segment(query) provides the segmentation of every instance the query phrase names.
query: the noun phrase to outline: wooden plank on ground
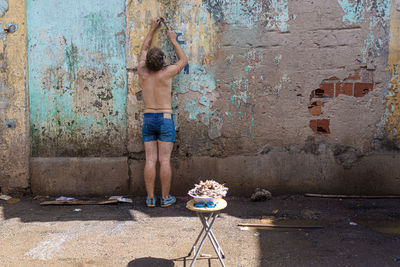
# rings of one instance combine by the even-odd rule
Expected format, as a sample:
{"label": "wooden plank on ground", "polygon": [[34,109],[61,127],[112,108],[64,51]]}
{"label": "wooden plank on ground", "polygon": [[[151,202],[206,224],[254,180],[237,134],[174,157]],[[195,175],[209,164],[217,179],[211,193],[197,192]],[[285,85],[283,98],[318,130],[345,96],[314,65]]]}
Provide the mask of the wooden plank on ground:
{"label": "wooden plank on ground", "polygon": [[40,205],[101,205],[118,203],[118,200],[116,199],[114,200],[104,200],[100,201],[92,200],[65,200],[45,201],[40,203]]}
{"label": "wooden plank on ground", "polygon": [[319,225],[279,225],[271,223],[241,223],[237,225],[243,227],[261,227],[280,228],[296,228],[305,229],[309,228],[313,229],[319,228],[323,228],[323,226]]}
{"label": "wooden plank on ground", "polygon": [[342,195],[324,194],[312,194],[308,193],[304,195],[307,197],[311,197],[330,198],[349,198],[368,199],[385,199],[383,198],[390,199],[396,199],[400,198],[400,195]]}

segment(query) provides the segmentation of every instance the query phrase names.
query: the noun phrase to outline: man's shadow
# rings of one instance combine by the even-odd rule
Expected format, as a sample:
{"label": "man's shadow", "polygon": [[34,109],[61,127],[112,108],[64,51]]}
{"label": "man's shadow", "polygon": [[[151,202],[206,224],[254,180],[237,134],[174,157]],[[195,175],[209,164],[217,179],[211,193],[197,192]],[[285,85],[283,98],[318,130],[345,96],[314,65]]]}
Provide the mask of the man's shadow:
{"label": "man's shadow", "polygon": [[171,267],[175,266],[174,262],[170,260],[166,259],[149,257],[144,257],[146,258],[141,258],[133,260],[130,262],[129,262],[127,266],[130,267]]}

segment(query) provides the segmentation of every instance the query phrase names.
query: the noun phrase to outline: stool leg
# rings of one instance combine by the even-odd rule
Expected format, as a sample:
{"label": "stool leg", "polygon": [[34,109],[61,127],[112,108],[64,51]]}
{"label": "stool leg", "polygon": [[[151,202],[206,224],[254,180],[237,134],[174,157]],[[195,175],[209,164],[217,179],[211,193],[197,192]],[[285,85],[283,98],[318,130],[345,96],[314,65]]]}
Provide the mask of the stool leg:
{"label": "stool leg", "polygon": [[[212,244],[217,253],[221,253],[222,254],[222,258],[225,258],[224,252],[223,252],[222,248],[218,242],[214,234],[210,228],[209,235],[209,237]],[[207,228],[209,227],[208,222],[207,220],[203,220],[202,222]],[[216,214],[215,217],[218,217],[218,214]]]}
{"label": "stool leg", "polygon": [[[205,240],[208,235],[209,232],[215,221],[216,217],[214,215],[213,217],[213,212],[210,216],[212,217],[211,222],[208,228],[204,223],[203,226],[204,231],[205,229],[205,234],[202,239],[201,241],[198,249],[194,256],[194,257],[190,266],[191,267],[193,266],[203,245]],[[205,220],[203,215],[200,213],[198,213],[199,216],[201,221]],[[223,266],[225,266],[224,263]],[[223,261],[222,262],[223,264]]]}
{"label": "stool leg", "polygon": [[[188,257],[192,255],[191,254],[193,251],[195,254],[195,249],[196,245],[198,242],[204,231],[204,226],[201,231],[193,245],[189,253],[188,252]],[[201,221],[203,216],[204,219],[206,217],[203,214],[199,213],[197,213]],[[205,220],[208,222],[209,220],[210,222],[211,215],[211,213]]]}
{"label": "stool leg", "polygon": [[196,253],[195,250],[196,245],[198,242],[204,231],[204,228],[201,229],[203,230],[201,230],[199,235],[198,236],[191,249],[189,253],[188,252],[188,256],[190,256],[192,252]]}
{"label": "stool leg", "polygon": [[[204,228],[208,229],[208,232],[207,230],[206,234],[209,238],[214,249],[222,265],[223,266],[225,267],[225,265],[222,258],[225,258],[222,249],[211,230],[212,224],[208,225],[208,222],[203,218],[201,218]],[[219,214],[215,214],[214,218],[212,222],[214,222],[218,215]],[[222,254],[223,256],[220,255]]]}

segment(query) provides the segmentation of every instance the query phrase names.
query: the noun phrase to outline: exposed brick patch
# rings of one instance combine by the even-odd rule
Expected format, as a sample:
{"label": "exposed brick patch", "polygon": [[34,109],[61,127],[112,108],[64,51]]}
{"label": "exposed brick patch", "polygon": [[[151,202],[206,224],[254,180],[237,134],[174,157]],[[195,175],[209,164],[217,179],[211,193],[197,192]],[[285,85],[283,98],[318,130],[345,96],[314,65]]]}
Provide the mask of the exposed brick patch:
{"label": "exposed brick patch", "polygon": [[353,94],[353,83],[343,83],[339,82],[335,84],[335,95],[336,97],[341,94],[348,95],[348,96],[352,96]]}
{"label": "exposed brick patch", "polygon": [[332,83],[322,83],[318,89],[312,91],[310,98],[330,98],[334,96],[334,84]]}
{"label": "exposed brick patch", "polygon": [[311,102],[308,108],[311,115],[314,116],[318,116],[322,114],[322,108],[323,102],[319,101],[315,101]]}
{"label": "exposed brick patch", "polygon": [[323,83],[320,85],[320,89],[323,90],[324,97],[325,96],[333,97],[334,95],[334,84],[330,83]]}
{"label": "exposed brick patch", "polygon": [[328,119],[323,119],[321,120],[317,120],[317,133],[324,134],[330,134],[330,128],[329,130],[330,120]]}
{"label": "exposed brick patch", "polygon": [[319,120],[310,120],[310,127],[315,133],[322,134],[330,134],[329,123],[330,125],[330,120],[328,119],[323,119]]}
{"label": "exposed brick patch", "polygon": [[354,97],[362,97],[369,93],[373,88],[373,83],[355,83],[354,86]]}
{"label": "exposed brick patch", "polygon": [[[313,116],[320,116],[323,114],[322,110],[323,104],[340,95],[345,95],[355,97],[363,97],[371,91],[373,90],[373,72],[365,69],[361,69],[354,72],[342,81],[334,76],[322,81],[319,88],[312,91],[310,95],[310,102],[308,106],[309,113]],[[321,119],[315,120],[310,120],[310,127],[315,133],[322,134],[330,134],[329,123],[330,123],[329,119]],[[317,100],[323,98],[324,98],[324,102]]]}

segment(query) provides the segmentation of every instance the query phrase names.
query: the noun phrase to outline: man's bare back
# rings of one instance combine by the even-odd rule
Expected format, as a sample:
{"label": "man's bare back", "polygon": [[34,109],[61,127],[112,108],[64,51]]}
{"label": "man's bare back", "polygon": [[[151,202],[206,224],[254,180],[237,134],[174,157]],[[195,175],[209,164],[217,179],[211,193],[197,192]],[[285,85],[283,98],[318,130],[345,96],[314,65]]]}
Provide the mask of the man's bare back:
{"label": "man's bare back", "polygon": [[139,82],[142,87],[143,96],[145,105],[144,113],[159,113],[163,112],[172,113],[171,102],[171,90],[172,78],[165,67],[163,70],[154,72],[146,68],[142,68],[139,75]]}
{"label": "man's bare back", "polygon": [[[144,43],[139,61],[138,71],[139,75],[139,82],[142,88],[145,105],[144,113],[164,113],[162,112],[172,113],[171,98],[172,78],[175,76],[184,68],[188,61],[186,56],[176,39],[177,34],[168,29],[167,34],[168,39],[174,47],[176,53],[179,59],[175,64],[165,67],[160,70],[156,71],[149,69],[146,64],[146,56],[151,44],[152,39],[146,38]],[[156,28],[156,23],[161,22],[158,20],[153,21],[152,29],[150,31],[150,35],[153,35]]]}

